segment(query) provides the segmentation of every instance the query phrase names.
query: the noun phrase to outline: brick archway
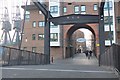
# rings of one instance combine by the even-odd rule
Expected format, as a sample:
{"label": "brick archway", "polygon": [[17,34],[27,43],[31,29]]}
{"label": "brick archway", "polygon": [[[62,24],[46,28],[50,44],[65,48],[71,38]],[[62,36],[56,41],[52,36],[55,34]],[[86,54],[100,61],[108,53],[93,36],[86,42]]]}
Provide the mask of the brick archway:
{"label": "brick archway", "polygon": [[99,47],[95,45],[99,43],[99,37],[98,24],[77,24],[73,25],[68,27],[68,26],[65,28],[66,30],[64,34],[66,36],[64,37],[66,41],[65,40],[65,50],[64,48],[65,52],[64,54],[66,58],[68,57],[72,57],[70,56],[71,52],[70,54],[71,51],[67,50],[66,48],[68,48],[70,43],[70,38],[71,36],[77,29],[84,28],[89,30],[93,33],[94,37],[94,47],[95,51],[94,51],[97,57],[98,57],[99,53]]}

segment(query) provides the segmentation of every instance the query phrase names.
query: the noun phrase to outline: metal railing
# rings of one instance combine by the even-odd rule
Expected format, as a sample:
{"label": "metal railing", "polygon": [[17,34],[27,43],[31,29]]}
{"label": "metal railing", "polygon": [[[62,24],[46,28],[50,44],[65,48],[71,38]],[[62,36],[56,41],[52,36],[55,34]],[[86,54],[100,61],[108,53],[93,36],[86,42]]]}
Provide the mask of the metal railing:
{"label": "metal railing", "polygon": [[100,65],[107,66],[112,68],[116,68],[120,73],[120,45],[114,44],[110,47],[110,48],[105,51],[105,54],[100,55]]}
{"label": "metal railing", "polygon": [[2,66],[6,66],[17,65],[34,65],[47,64],[48,62],[48,55],[47,55],[40,53],[33,52],[24,50],[22,50],[14,48],[3,46],[0,47],[1,49],[0,54],[2,57],[0,61],[0,64],[2,64]]}

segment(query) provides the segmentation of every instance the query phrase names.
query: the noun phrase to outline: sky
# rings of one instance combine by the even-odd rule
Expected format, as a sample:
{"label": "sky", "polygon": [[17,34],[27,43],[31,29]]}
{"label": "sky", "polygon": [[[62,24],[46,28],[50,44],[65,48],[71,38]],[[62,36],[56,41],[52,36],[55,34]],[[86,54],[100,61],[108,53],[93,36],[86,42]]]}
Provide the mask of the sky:
{"label": "sky", "polygon": [[[20,6],[21,18],[23,18],[23,13],[24,11],[21,7],[21,5],[25,5],[26,0],[0,0],[0,40],[1,40],[1,36],[3,32],[2,33],[1,27],[2,29],[2,22],[1,21],[2,21],[1,17],[2,19],[2,14],[4,14],[4,7],[6,6],[8,9],[9,15],[10,23],[13,25],[12,19],[13,15],[12,17],[13,13],[17,12],[16,11],[16,6],[15,8],[16,5]],[[11,32],[10,30],[11,38],[14,32],[13,29]],[[29,2],[28,1],[28,3],[29,3]],[[13,27],[13,26],[12,26],[12,27]]]}
{"label": "sky", "polygon": [[86,29],[82,28],[84,29],[80,29],[80,32],[81,30],[84,34],[86,39],[91,39],[91,37],[89,37],[93,34],[92,33],[90,30]]}
{"label": "sky", "polygon": [[91,37],[91,35],[93,35],[91,31],[87,29],[84,28],[79,30],[82,31],[84,34],[86,41],[86,45],[91,51],[91,40],[89,39],[93,39]]}

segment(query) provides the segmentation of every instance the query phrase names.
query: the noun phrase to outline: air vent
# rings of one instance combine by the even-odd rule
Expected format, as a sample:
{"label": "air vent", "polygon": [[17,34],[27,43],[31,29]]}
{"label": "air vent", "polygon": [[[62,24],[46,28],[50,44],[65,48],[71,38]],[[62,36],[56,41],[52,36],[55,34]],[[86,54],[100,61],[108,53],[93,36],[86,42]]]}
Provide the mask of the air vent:
{"label": "air vent", "polygon": [[68,3],[68,5],[72,5],[72,3]]}

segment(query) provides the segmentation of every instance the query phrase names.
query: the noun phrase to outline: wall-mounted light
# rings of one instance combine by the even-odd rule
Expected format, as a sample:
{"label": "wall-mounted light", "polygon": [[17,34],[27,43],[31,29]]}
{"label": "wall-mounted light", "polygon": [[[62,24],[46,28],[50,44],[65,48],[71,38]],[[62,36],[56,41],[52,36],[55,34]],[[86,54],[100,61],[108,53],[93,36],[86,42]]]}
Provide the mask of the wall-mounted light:
{"label": "wall-mounted light", "polygon": [[27,42],[27,36],[25,39],[25,42]]}

